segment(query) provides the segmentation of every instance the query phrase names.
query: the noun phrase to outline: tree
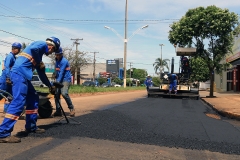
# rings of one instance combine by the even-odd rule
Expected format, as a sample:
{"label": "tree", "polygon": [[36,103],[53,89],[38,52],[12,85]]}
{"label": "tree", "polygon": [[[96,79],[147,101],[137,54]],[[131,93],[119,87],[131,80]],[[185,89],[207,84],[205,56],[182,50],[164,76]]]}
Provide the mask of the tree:
{"label": "tree", "polygon": [[[90,61],[91,63],[91,59],[90,58],[86,58],[86,53],[84,52],[75,51],[70,48],[66,47],[64,48],[62,48],[64,56],[69,62],[71,70],[71,74],[74,75],[75,75],[75,71],[77,70],[79,71],[78,75],[80,75],[80,72],[87,66]],[[55,55],[53,54],[48,56],[51,60],[52,64],[55,65]]]}
{"label": "tree", "polygon": [[160,82],[160,77],[154,77],[152,78],[153,84],[153,86],[160,86],[161,80]]}
{"label": "tree", "polygon": [[27,46],[27,45],[24,41],[22,44],[22,49],[20,50],[24,50]]}
{"label": "tree", "polygon": [[206,63],[203,58],[199,57],[193,57],[190,59],[191,69],[191,78],[190,76],[191,81],[205,82],[205,81],[209,80],[209,69]]}
{"label": "tree", "polygon": [[238,15],[232,12],[227,9],[222,9],[215,6],[209,6],[205,8],[200,7],[193,9],[188,10],[186,14],[178,22],[174,22],[170,27],[169,38],[170,43],[175,46],[186,47],[190,47],[194,46],[197,50],[197,56],[202,58],[206,63],[209,70],[210,90],[209,97],[213,97],[213,76],[214,70],[218,73],[223,70],[226,65],[219,62],[230,52],[232,53],[233,37],[237,33],[233,30],[237,27],[238,21]]}
{"label": "tree", "polygon": [[98,80],[99,85],[101,85],[106,82],[107,82],[107,79],[105,78],[99,77]]}
{"label": "tree", "polygon": [[123,83],[123,81],[119,78],[117,77],[113,79],[112,82],[116,82],[114,83],[118,84],[122,85]]}
{"label": "tree", "polygon": [[[137,79],[144,78],[147,76],[147,73],[145,69],[143,69],[131,68],[131,78]],[[127,78],[130,78],[130,69],[128,69],[127,72]]]}
{"label": "tree", "polygon": [[126,79],[126,83],[128,86],[132,86],[132,80],[129,78]]}
{"label": "tree", "polygon": [[161,68],[159,67],[163,66],[163,70],[164,72],[164,68],[165,66],[168,70],[169,72],[169,66],[167,61],[171,61],[168,59],[164,59],[162,60],[161,58],[157,58],[153,64],[154,68],[156,74],[159,74],[160,72],[159,70],[159,73],[157,71]]}

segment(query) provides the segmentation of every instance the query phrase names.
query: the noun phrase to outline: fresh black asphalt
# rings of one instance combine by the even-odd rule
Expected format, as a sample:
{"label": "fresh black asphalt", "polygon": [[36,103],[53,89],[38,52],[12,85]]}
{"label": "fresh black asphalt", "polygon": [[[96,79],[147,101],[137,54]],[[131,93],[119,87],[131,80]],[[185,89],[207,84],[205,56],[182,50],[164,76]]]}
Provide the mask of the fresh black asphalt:
{"label": "fresh black asphalt", "polygon": [[[180,148],[198,150],[205,150],[227,154],[233,154],[240,155],[240,135],[239,122],[236,122],[237,125],[233,125],[224,119],[216,119],[206,116],[206,113],[216,114],[210,108],[200,100],[179,99],[149,98],[146,98],[112,107],[108,107],[104,110],[96,110],[91,113],[74,118],[73,122],[70,118],[70,124],[65,124],[64,119],[59,123],[43,126],[39,126],[46,129],[46,133],[42,134],[30,134],[26,137],[23,138],[21,143],[15,144],[10,147],[18,147],[27,145],[33,141],[40,141],[42,138],[53,137],[51,144],[47,143],[44,143],[37,147],[28,150],[12,158],[12,159],[24,157],[33,155],[41,154],[71,139],[80,139],[83,137],[121,142],[127,142],[141,144],[145,144],[175,148]],[[1,148],[7,152],[7,148],[10,144],[1,144]],[[80,121],[81,125],[75,124],[75,121]]]}

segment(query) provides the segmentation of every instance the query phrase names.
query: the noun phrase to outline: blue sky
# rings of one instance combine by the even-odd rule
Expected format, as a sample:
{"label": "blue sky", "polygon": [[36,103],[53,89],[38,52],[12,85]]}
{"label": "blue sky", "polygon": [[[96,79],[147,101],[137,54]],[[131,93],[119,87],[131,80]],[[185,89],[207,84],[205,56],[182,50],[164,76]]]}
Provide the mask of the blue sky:
{"label": "blue sky", "polygon": [[[93,52],[100,52],[95,55],[97,63],[104,62],[108,59],[123,58],[124,54],[124,45],[123,41],[120,37],[124,37],[124,30],[125,8],[126,0],[36,0],[0,0],[0,53],[3,56],[10,51],[10,44],[16,41],[21,42],[29,43],[33,40],[44,40],[48,37],[55,36],[59,38],[63,47],[71,47],[73,43],[72,39],[78,38],[82,39],[78,47],[79,51],[88,52],[87,56],[93,58]],[[161,48],[158,44],[165,44],[162,48],[162,55],[163,59],[168,59],[175,58],[175,71],[178,71],[178,65],[179,57],[176,57],[175,50],[168,40],[169,25],[181,18],[189,9],[204,6],[215,5],[221,8],[226,8],[233,12],[240,14],[240,1],[234,0],[169,0],[128,0],[128,39],[134,32],[134,36],[127,42],[127,62],[130,62],[134,68],[146,69],[149,74],[154,75],[154,70],[152,65],[157,57],[158,59],[161,54]],[[115,30],[120,36],[110,30],[103,27],[108,26]],[[145,25],[149,25],[149,27],[144,29],[138,29]],[[127,70],[131,66],[127,63]]]}

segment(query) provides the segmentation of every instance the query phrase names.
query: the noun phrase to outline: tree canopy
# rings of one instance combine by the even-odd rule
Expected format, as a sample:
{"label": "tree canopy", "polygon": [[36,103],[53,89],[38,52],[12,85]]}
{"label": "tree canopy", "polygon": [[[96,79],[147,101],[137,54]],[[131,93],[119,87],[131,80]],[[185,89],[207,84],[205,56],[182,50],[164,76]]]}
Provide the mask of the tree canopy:
{"label": "tree canopy", "polygon": [[[168,69],[169,72],[170,67],[169,69],[169,65],[167,61],[169,61],[170,64],[170,60],[168,59],[164,59],[162,60],[161,58],[157,58],[153,64],[156,75],[157,74],[161,73],[160,72],[160,68],[162,64],[163,67],[163,71],[164,71],[164,67]],[[159,69],[159,73],[158,71]]]}
{"label": "tree canopy", "polygon": [[[148,75],[147,74],[146,70],[143,69],[131,68],[132,72],[131,73],[131,78],[137,79],[144,78]],[[127,78],[130,78],[130,69],[128,69],[127,72]]]}
{"label": "tree canopy", "polygon": [[[88,64],[88,63],[92,61],[91,60],[90,58],[86,58],[86,53],[72,50],[71,48],[66,47],[62,48],[63,50],[63,54],[65,58],[69,61],[70,66],[72,75],[74,75],[77,68],[78,72],[79,71],[83,70]],[[52,64],[55,64],[55,56],[56,55],[52,54],[48,56],[51,60]]]}
{"label": "tree canopy", "polygon": [[189,9],[186,13],[178,22],[174,22],[170,27],[169,38],[170,43],[175,46],[182,47],[196,47],[197,51],[197,56],[202,58],[206,63],[209,70],[209,79],[211,80],[210,89],[210,97],[213,96],[213,75],[214,71],[220,72],[227,64],[220,63],[222,59],[226,57],[229,52],[232,52],[233,40],[234,35],[238,34],[236,28],[238,24],[238,15],[232,12],[227,9],[222,9],[215,6],[209,6],[205,8],[200,7],[193,9]]}
{"label": "tree canopy", "polygon": [[191,81],[195,81],[204,82],[208,80],[209,80],[209,68],[207,66],[206,62],[200,57],[194,57],[190,59],[191,69],[191,78],[190,76]]}

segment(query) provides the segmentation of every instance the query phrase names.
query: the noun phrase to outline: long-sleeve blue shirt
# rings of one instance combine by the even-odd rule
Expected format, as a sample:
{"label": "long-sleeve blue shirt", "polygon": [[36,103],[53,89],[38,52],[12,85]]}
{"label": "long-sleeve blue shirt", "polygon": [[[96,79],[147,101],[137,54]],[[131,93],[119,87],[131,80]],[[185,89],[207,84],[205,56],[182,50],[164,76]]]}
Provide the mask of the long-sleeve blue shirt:
{"label": "long-sleeve blue shirt", "polygon": [[177,82],[177,75],[175,74],[171,74],[168,78],[170,82],[170,83],[174,83]]}
{"label": "long-sleeve blue shirt", "polygon": [[56,60],[55,68],[56,70],[56,81],[61,83],[64,82],[71,82],[71,78],[72,74],[71,76],[70,66],[68,60],[64,57],[63,56],[60,60]]}
{"label": "long-sleeve blue shirt", "polygon": [[153,85],[152,78],[146,78],[145,83],[145,84],[147,87],[151,87]]}
{"label": "long-sleeve blue shirt", "polygon": [[39,67],[39,64],[42,60],[42,56],[48,52],[48,47],[45,41],[34,41],[21,52],[15,62],[15,63],[12,68],[12,72],[14,72],[21,75],[27,79],[30,80],[32,79],[34,67],[36,69],[41,80],[45,85],[49,86],[49,81],[46,76],[45,73],[45,71],[41,71]]}
{"label": "long-sleeve blue shirt", "polygon": [[16,58],[16,57],[11,51],[7,56],[4,61],[4,68],[2,74],[3,78],[5,78],[5,79],[10,77],[10,71],[15,62]]}

